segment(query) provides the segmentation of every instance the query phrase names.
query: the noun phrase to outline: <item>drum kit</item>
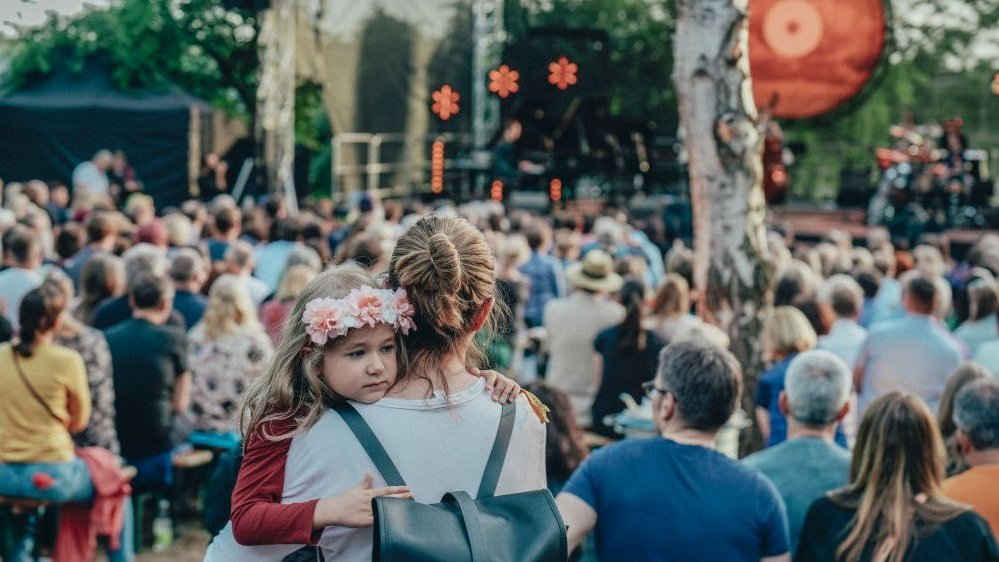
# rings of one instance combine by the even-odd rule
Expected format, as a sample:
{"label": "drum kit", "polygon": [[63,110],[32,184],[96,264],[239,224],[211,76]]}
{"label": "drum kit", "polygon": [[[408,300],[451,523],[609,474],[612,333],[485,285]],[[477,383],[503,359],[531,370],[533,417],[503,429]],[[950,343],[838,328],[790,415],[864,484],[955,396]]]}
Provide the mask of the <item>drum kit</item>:
{"label": "drum kit", "polygon": [[936,124],[915,126],[910,122],[893,126],[890,132],[896,143],[891,147],[878,148],[875,152],[880,174],[876,190],[872,196],[867,209],[867,223],[873,226],[886,226],[895,234],[913,240],[924,231],[936,231],[957,227],[980,227],[983,218],[978,211],[982,196],[981,168],[986,158],[984,151],[969,149],[961,132],[962,123],[959,117],[945,121],[943,126]]}

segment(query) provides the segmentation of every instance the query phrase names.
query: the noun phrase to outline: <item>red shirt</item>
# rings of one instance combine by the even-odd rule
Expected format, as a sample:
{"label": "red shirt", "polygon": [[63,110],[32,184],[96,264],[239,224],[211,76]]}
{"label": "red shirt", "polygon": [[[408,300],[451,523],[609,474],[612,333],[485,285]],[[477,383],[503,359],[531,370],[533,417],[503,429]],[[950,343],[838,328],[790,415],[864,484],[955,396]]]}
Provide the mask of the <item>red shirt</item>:
{"label": "red shirt", "polygon": [[291,444],[291,437],[275,441],[263,437],[263,427],[272,436],[283,436],[293,431],[297,426],[293,418],[266,423],[249,438],[232,496],[231,519],[234,538],[241,545],[291,544],[316,545],[324,529],[313,529],[314,512],[318,499],[297,503],[281,504],[287,455]]}

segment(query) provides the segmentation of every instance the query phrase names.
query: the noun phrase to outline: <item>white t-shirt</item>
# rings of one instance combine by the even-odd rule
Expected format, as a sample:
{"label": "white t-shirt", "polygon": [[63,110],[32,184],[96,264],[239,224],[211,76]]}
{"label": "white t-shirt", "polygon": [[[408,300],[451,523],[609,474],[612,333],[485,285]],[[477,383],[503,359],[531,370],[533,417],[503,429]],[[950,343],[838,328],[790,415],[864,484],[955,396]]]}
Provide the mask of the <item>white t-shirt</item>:
{"label": "white t-shirt", "polygon": [[0,272],[0,299],[5,303],[5,315],[15,331],[19,328],[19,309],[21,301],[25,294],[39,286],[43,280],[42,275],[36,271],[13,267]]}
{"label": "white t-shirt", "polygon": [[107,175],[91,161],[86,161],[79,164],[74,170],[72,176],[72,180],[74,188],[82,188],[93,195],[106,195],[109,190],[109,181]]}
{"label": "white t-shirt", "polygon": [[[498,428],[501,407],[485,391],[485,380],[480,380],[467,390],[451,395],[447,401],[442,394],[426,400],[385,398],[374,404],[353,404],[378,438],[420,503],[437,503],[446,492],[465,491],[475,496]],[[287,460],[282,503],[290,503],[337,495],[359,484],[367,472],[373,476],[375,488],[386,483],[338,413],[328,411],[306,432],[293,438]],[[546,488],[545,455],[546,430],[525,397],[518,398],[513,434],[497,487],[498,495]],[[318,542],[326,559],[341,562],[370,562],[372,553],[372,529],[328,527]],[[206,562],[280,560],[284,556],[299,549],[301,545],[241,546],[234,541],[230,522],[211,544],[205,558]]]}

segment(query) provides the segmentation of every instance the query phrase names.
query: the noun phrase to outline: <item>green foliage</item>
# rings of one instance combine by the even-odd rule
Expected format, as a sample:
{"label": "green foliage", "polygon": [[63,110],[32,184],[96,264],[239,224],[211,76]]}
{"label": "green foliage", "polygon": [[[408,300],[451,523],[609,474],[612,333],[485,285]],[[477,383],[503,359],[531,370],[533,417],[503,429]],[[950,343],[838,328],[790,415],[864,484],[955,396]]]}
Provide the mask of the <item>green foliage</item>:
{"label": "green foliage", "polygon": [[259,63],[256,50],[257,24],[254,13],[224,8],[218,0],[123,0],[106,10],[94,9],[74,18],[62,18],[54,15],[41,27],[25,31],[13,47],[8,84],[14,88],[28,84],[52,72],[61,64],[79,72],[90,60],[100,60],[110,66],[114,83],[124,90],[138,88],[161,89],[173,83],[231,113],[249,115],[255,110],[255,93]]}

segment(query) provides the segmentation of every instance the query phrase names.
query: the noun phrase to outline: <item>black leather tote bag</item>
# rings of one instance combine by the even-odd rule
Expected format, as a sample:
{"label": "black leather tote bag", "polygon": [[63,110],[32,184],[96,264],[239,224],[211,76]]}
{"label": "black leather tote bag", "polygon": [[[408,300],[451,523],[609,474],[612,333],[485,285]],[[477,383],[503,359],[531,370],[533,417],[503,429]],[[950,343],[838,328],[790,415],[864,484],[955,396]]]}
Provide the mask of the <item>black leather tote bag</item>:
{"label": "black leather tote bag", "polygon": [[[551,493],[546,489],[498,496],[494,494],[511,438],[516,411],[516,403],[504,404],[498,430],[476,498],[462,491],[446,493],[440,503],[428,505],[396,498],[373,498],[374,526],[373,562],[564,562],[568,559],[566,529]],[[344,420],[389,485],[402,487],[405,483],[389,456],[363,418],[350,404],[342,401],[332,406]]]}

